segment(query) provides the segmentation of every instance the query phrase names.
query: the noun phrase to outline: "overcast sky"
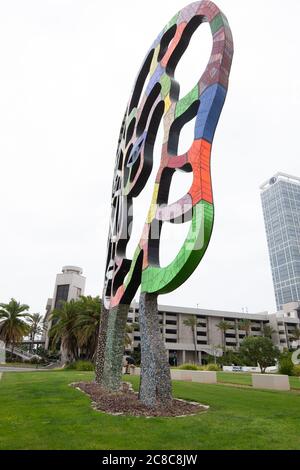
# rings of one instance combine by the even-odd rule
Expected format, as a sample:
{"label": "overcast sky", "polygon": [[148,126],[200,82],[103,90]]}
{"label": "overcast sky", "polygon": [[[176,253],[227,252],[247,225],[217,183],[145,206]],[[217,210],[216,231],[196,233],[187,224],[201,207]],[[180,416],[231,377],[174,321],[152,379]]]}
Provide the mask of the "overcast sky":
{"label": "overcast sky", "polygon": [[[0,0],[0,224],[0,302],[7,302],[12,297],[30,305],[31,311],[44,313],[47,298],[52,296],[56,275],[66,263],[81,266],[87,279],[86,294],[99,295],[102,291],[112,178],[118,134],[125,107],[138,69],[151,43],[174,14],[188,3],[181,0],[148,1],[52,0]],[[275,305],[259,191],[259,185],[279,170],[300,176],[299,149],[300,70],[299,59],[299,30],[300,0],[255,0],[249,1],[217,0],[229,21],[234,35],[235,53],[227,100],[215,138],[212,157],[212,175],[216,213],[214,232],[208,251],[197,271],[180,289],[169,295],[160,297],[160,303],[186,306],[240,311],[247,306],[250,312],[275,311]],[[177,79],[182,85],[182,93],[189,91],[198,80],[209,55],[210,39],[204,24],[196,33],[190,51],[178,69]],[[162,253],[165,262],[179,249],[182,236],[179,232],[177,244],[175,235]],[[176,192],[186,194],[189,182],[176,176]],[[181,145],[187,145],[192,136],[187,133]]]}

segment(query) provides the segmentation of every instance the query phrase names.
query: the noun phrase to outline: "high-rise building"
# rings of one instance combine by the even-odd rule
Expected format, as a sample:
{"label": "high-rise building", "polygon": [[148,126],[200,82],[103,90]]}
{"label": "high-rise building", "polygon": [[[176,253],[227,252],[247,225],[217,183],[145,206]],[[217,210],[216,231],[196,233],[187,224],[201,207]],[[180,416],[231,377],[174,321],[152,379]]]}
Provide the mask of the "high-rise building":
{"label": "high-rise building", "polygon": [[282,310],[284,304],[300,301],[300,178],[282,173],[278,173],[272,178],[266,182],[261,187],[261,195],[269,252],[277,309]]}
{"label": "high-rise building", "polygon": [[[78,267],[72,266],[66,266],[62,268],[62,273],[57,274],[56,279],[53,298],[48,300],[46,308],[46,315],[44,321],[44,328],[47,332],[50,330],[52,322],[51,321],[51,314],[53,310],[59,308],[63,302],[68,302],[71,300],[76,300],[82,295],[84,295],[85,283],[86,280],[84,276],[82,276],[82,269]],[[49,343],[48,334],[46,334],[46,342],[45,347],[47,350]]]}

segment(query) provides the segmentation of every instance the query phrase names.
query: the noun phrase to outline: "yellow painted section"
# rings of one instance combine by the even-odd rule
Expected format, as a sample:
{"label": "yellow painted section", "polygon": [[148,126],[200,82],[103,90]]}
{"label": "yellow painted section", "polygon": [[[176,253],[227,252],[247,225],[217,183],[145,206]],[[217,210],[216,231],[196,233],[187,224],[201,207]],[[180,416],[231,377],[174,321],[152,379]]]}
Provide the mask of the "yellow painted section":
{"label": "yellow painted section", "polygon": [[156,48],[154,52],[154,53],[151,65],[150,71],[150,75],[151,75],[155,72],[158,62],[158,58],[160,47],[160,43]]}
{"label": "yellow painted section", "polygon": [[148,213],[147,220],[146,222],[150,224],[154,219],[156,214],[157,206],[157,200],[159,188],[159,184],[155,184],[150,209]]}
{"label": "yellow painted section", "polygon": [[165,99],[165,113],[169,110],[172,104],[169,93]]}

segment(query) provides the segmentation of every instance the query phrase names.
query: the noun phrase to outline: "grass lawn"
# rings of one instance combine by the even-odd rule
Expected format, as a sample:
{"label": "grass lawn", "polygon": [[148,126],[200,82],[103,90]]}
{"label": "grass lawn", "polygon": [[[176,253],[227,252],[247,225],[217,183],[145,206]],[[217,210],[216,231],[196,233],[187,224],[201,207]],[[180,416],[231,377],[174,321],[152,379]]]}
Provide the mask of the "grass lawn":
{"label": "grass lawn", "polygon": [[[67,386],[70,382],[93,379],[93,374],[88,372],[60,371],[56,372],[44,372],[4,373],[0,382],[0,449],[153,449],[158,450],[179,449],[300,449],[300,392],[282,392],[260,391],[249,388],[234,388],[223,385],[207,385],[178,382],[174,382],[174,393],[177,397],[198,401],[211,407],[209,412],[192,417],[182,418],[162,418],[148,419],[106,415],[92,410],[89,398],[82,393]],[[130,381],[138,387],[138,377],[131,377]]]}
{"label": "grass lawn", "polygon": [[[251,379],[252,374],[244,373],[217,372],[217,379],[219,383],[237,384],[240,385],[252,386],[252,377]],[[300,389],[300,378],[298,377],[290,377],[290,382],[291,388],[296,389]]]}

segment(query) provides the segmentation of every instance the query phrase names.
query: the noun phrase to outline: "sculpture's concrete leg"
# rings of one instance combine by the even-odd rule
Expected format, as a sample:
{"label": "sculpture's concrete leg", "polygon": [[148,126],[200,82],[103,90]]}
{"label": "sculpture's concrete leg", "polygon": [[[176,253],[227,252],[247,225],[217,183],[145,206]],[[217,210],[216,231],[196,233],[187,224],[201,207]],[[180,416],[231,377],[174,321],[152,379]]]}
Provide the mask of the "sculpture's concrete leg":
{"label": "sculpture's concrete leg", "polygon": [[102,384],[105,388],[111,391],[118,391],[121,385],[122,373],[122,366],[124,350],[125,331],[129,307],[128,305],[119,305],[109,311],[107,332],[105,356]]}
{"label": "sculpture's concrete leg", "polygon": [[152,294],[142,293],[140,297],[139,314],[139,318],[141,337],[141,379],[139,397],[142,403],[149,407],[154,407],[160,404],[165,405],[172,399],[172,386],[171,382],[170,369],[160,329],[159,323],[157,301],[157,294]]}
{"label": "sculpture's concrete leg", "polygon": [[103,380],[103,376],[105,360],[105,355],[107,335],[109,312],[104,306],[103,302],[102,305],[101,316],[97,348],[96,359],[96,363],[95,380],[97,384],[102,384]]}

